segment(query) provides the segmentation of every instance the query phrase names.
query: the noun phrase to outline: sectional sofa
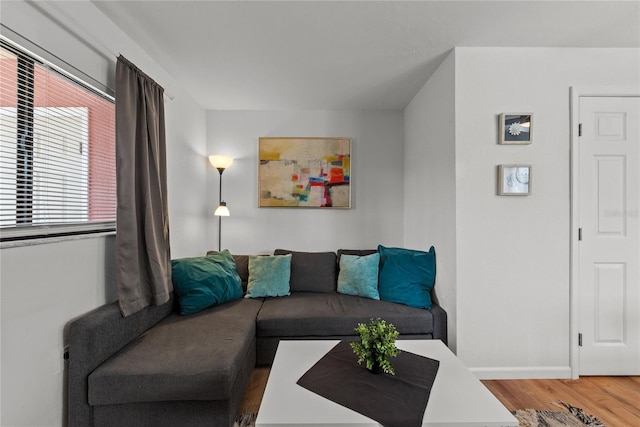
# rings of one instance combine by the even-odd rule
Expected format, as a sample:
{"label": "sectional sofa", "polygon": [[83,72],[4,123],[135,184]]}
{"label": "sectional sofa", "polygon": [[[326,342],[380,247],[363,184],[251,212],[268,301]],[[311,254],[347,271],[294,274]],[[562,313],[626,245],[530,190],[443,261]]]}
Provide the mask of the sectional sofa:
{"label": "sectional sofa", "polygon": [[[277,297],[235,298],[188,315],[180,315],[180,295],[177,288],[169,302],[160,306],[148,307],[126,318],[121,316],[117,303],[104,305],[71,322],[69,328],[68,401],[68,426],[73,427],[102,426],[232,426],[251,373],[256,364],[271,364],[280,339],[330,339],[355,340],[354,326],[376,316],[396,325],[401,339],[439,339],[447,343],[447,314],[435,301],[429,309],[342,293],[338,285],[340,258],[357,259],[375,254],[378,250],[362,250],[314,253],[277,250],[274,255],[290,256],[289,295]],[[236,255],[232,258],[245,295],[251,293],[250,256]]]}

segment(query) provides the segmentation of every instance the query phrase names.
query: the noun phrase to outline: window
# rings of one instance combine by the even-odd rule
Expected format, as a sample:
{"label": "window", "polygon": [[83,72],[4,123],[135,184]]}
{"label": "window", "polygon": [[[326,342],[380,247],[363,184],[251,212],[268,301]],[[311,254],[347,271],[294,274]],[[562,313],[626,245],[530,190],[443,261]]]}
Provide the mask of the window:
{"label": "window", "polygon": [[115,141],[115,107],[113,99],[77,81],[41,60],[0,39],[0,239],[4,241],[52,235],[83,233],[115,229],[116,212]]}

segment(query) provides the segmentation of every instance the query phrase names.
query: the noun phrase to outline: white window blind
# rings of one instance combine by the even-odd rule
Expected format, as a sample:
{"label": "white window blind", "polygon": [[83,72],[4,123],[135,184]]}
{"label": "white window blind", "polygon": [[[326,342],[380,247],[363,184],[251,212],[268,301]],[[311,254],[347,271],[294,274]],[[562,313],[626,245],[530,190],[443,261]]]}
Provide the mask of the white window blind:
{"label": "white window blind", "polygon": [[0,239],[9,240],[55,234],[83,233],[115,228],[116,212],[115,141],[115,106],[112,99],[59,72],[47,63],[0,39]]}

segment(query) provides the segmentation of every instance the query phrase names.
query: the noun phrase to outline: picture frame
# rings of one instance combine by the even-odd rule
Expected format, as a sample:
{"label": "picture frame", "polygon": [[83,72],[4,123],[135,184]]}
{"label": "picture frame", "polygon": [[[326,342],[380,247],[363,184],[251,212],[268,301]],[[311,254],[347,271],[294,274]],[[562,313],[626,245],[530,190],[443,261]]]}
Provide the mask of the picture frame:
{"label": "picture frame", "polygon": [[532,143],[533,119],[533,113],[502,113],[499,117],[499,144],[504,145],[526,145]]}
{"label": "picture frame", "polygon": [[347,209],[351,207],[351,139],[346,137],[260,137],[258,143],[258,207],[319,208],[342,208]]}
{"label": "picture frame", "polygon": [[527,196],[531,194],[532,182],[532,166],[523,164],[511,164],[509,165],[498,165],[498,195],[505,196]]}

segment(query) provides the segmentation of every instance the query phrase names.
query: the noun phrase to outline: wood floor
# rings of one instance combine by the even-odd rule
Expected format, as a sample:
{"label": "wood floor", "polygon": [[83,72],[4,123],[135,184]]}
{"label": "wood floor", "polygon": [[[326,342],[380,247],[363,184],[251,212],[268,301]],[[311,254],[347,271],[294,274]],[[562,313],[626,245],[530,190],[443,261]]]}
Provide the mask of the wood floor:
{"label": "wood floor", "polygon": [[[564,410],[553,403],[562,401],[583,409],[588,413],[597,417],[609,427],[640,427],[640,377],[582,377],[577,380],[499,380],[483,382],[496,397],[510,410],[531,408],[545,410]],[[240,412],[257,413],[262,399],[270,371],[269,367],[260,366],[253,371],[249,386],[240,407]]]}
{"label": "wood floor", "polygon": [[253,371],[249,383],[249,385],[239,409],[240,414],[247,412],[250,413],[258,413],[259,408],[266,385],[270,371],[270,366],[257,366]]}
{"label": "wood floor", "polygon": [[553,402],[562,401],[581,408],[586,412],[596,417],[606,425],[610,427],[640,427],[640,377],[581,377],[577,380],[516,380],[482,381],[487,387],[510,410],[530,408],[537,409],[560,410]]}

